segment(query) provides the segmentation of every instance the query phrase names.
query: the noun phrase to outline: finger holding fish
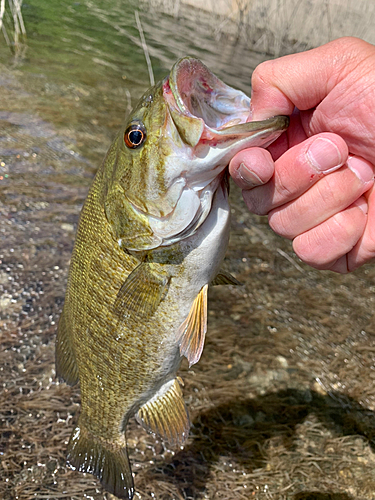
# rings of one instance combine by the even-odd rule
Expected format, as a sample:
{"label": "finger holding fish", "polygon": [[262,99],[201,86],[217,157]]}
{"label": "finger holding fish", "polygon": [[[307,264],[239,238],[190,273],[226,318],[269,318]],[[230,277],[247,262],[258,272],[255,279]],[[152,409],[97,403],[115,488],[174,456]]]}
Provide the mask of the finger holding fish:
{"label": "finger holding fish", "polygon": [[[279,158],[275,162],[268,151],[261,152],[257,147],[252,155],[252,149],[237,154],[230,163],[230,172],[235,181],[244,189],[243,195],[248,208],[255,213],[266,216],[271,210],[291,202],[306,192],[326,176],[343,166],[348,157],[348,149],[344,140],[336,134],[322,133],[290,148]],[[252,186],[254,176],[260,180],[259,184]],[[246,183],[250,183],[250,187],[246,187]]]}
{"label": "finger holding fish", "polygon": [[[367,258],[375,252],[361,242],[370,240],[363,236],[368,235],[370,227],[365,231],[367,216],[366,198],[361,197],[372,188],[374,181],[374,168],[371,163],[360,157],[349,155],[346,143],[339,135],[328,133],[321,133],[293,146],[274,161],[270,154],[250,150],[239,153],[232,161],[230,167],[232,175],[241,187],[246,186],[244,179],[254,183],[254,172],[265,172],[264,183],[243,190],[243,195],[248,208],[257,214],[268,215],[271,228],[280,235],[294,240],[293,247],[297,255],[305,262],[319,269],[329,269],[340,272],[349,272],[363,261],[367,249]],[[243,162],[244,160],[251,171],[247,170]],[[242,178],[237,180],[240,173]]]}
{"label": "finger holding fish", "polygon": [[[291,124],[287,132],[268,148],[271,155],[264,158],[263,168],[258,155],[255,159],[251,151],[239,153],[232,161],[231,172],[234,179],[242,189],[247,189],[245,196],[249,208],[257,213],[268,213],[276,209],[280,215],[273,217],[273,226],[276,231],[289,237],[298,234],[295,249],[300,257],[314,267],[327,268],[340,272],[348,272],[375,258],[375,249],[372,177],[375,163],[374,146],[373,108],[375,97],[370,73],[375,61],[375,47],[359,38],[343,37],[315,49],[264,62],[255,69],[252,76],[252,92],[251,115],[253,119],[262,119],[275,114],[291,114]],[[318,179],[316,186],[322,186],[322,193],[327,193],[326,179],[330,178],[331,190],[338,203],[332,215],[332,201],[326,195],[323,200],[318,191],[308,193],[304,175],[305,169],[302,163],[300,170],[293,169],[293,164],[300,165],[298,144],[302,147],[307,141],[316,139],[317,158],[325,164],[334,150],[329,151],[319,139],[325,133],[330,133],[330,140],[340,151],[351,169],[356,162],[357,171],[348,179],[352,186],[347,186],[348,176],[339,176],[332,170],[326,169],[322,179]],[[347,226],[358,225],[358,215],[362,220],[363,232],[354,246],[352,237],[348,235],[348,245],[340,245],[332,249],[335,241],[340,242],[343,234],[337,221],[344,218]],[[278,178],[286,187],[277,207],[266,201],[272,182]],[[304,215],[305,211],[316,214],[316,223],[306,230]],[[367,204],[365,227],[358,206],[364,207],[362,193]],[[350,154],[350,160],[337,141],[337,137],[344,141]],[[288,209],[298,196],[303,198],[295,211]],[[370,182],[365,191],[361,188],[361,182],[366,183],[366,175]],[[357,191],[357,199],[353,209],[349,209]],[[324,253],[329,249],[329,259],[324,262]],[[335,163],[327,163],[328,167],[335,168]],[[323,222],[325,206],[327,223]],[[300,195],[297,191],[292,185],[300,187]],[[302,225],[297,228],[300,214]],[[239,167],[242,163],[246,168],[241,168],[241,180]],[[358,184],[356,176],[363,180]],[[345,203],[338,198],[345,197]],[[318,246],[314,250],[313,242]]]}

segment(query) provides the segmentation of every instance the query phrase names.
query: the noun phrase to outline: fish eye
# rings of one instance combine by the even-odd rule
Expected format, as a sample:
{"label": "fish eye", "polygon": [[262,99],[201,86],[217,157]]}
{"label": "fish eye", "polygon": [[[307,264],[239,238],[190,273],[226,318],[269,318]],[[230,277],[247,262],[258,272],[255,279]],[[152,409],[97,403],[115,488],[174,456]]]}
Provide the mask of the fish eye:
{"label": "fish eye", "polygon": [[126,130],[124,134],[124,140],[127,147],[131,149],[135,149],[141,146],[144,142],[146,138],[146,129],[142,123],[132,123]]}

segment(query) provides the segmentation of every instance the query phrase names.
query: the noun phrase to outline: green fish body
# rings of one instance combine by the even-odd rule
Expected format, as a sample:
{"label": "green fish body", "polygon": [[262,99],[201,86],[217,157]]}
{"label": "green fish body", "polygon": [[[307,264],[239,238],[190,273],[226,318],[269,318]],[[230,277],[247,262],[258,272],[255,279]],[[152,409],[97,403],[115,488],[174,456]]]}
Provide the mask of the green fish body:
{"label": "green fish body", "polygon": [[115,139],[97,173],[82,210],[70,267],[65,301],[59,324],[56,345],[56,374],[71,385],[80,382],[81,412],[68,446],[68,463],[76,470],[94,474],[108,491],[120,498],[131,499],[134,493],[133,480],[126,448],[125,428],[132,415],[148,430],[159,435],[172,446],[180,446],[187,437],[190,424],[181,389],[182,380],[176,375],[183,355],[191,365],[198,361],[202,353],[207,326],[207,290],[209,282],[234,283],[234,279],[219,272],[229,237],[229,211],[226,167],[231,157],[240,150],[250,146],[266,146],[276,139],[288,125],[287,117],[276,117],[262,122],[246,123],[250,102],[246,95],[227,86],[213,75],[199,60],[185,57],[177,62],[168,77],[144,94]]}

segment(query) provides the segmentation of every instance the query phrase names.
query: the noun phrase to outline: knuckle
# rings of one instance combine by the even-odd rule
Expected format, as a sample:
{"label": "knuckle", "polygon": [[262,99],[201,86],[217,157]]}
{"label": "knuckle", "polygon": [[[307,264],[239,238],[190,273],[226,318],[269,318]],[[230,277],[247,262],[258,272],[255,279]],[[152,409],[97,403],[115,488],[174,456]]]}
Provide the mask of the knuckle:
{"label": "knuckle", "polygon": [[352,50],[356,53],[360,53],[364,51],[363,50],[369,46],[369,44],[363,40],[359,38],[351,36],[346,36],[336,41],[338,42],[342,45],[344,45],[347,51],[351,49]]}
{"label": "knuckle", "polygon": [[316,248],[313,242],[311,242],[311,233],[307,232],[300,235],[296,236],[293,241],[293,249],[297,256],[304,262],[314,267],[321,265],[318,257],[316,254]]}
{"label": "knuckle", "polygon": [[366,217],[364,213],[359,210],[352,210],[350,209],[339,212],[332,217],[323,225],[325,229],[324,237],[327,242],[332,242],[334,248],[339,249],[341,254],[345,254],[353,248],[362,234],[365,226]]}
{"label": "knuckle", "polygon": [[341,209],[348,204],[348,191],[345,189],[339,189],[338,186],[336,177],[332,174],[324,177],[321,181],[316,184],[316,188],[319,200],[316,201],[322,206],[331,207],[337,207]]}
{"label": "knuckle", "polygon": [[349,221],[346,213],[344,212],[340,212],[336,214],[331,218],[331,224],[328,224],[327,226],[329,230],[329,234],[326,234],[327,238],[335,239],[339,239],[345,241],[351,236],[356,227],[352,224],[350,218]]}
{"label": "knuckle", "polygon": [[313,229],[296,237],[293,241],[293,249],[297,256],[304,262],[312,267],[322,270],[328,269],[332,263],[332,259],[328,252],[321,251],[321,242],[319,242],[319,236],[315,230]]}

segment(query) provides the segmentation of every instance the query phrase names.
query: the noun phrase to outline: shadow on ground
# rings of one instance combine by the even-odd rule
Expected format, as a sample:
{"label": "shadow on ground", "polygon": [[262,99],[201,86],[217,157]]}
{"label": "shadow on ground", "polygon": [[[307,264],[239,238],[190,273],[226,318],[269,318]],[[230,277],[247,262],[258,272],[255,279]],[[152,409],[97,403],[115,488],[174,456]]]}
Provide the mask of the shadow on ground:
{"label": "shadow on ground", "polygon": [[[240,402],[236,399],[213,408],[197,417],[193,422],[192,429],[193,442],[175,456],[169,464],[150,470],[149,474],[155,476],[162,474],[163,478],[178,486],[183,492],[184,498],[198,498],[203,494],[213,466],[219,461],[219,457],[228,457],[228,461],[235,460],[250,472],[265,466],[267,459],[265,449],[266,441],[277,436],[286,450],[294,451],[296,426],[303,423],[304,419],[309,415],[315,414],[318,420],[338,436],[350,436],[357,435],[365,437],[375,451],[375,413],[365,408],[351,398],[340,393],[332,392],[324,396],[313,391],[305,390],[288,389],[253,399]],[[294,500],[350,500],[351,497],[343,493],[322,493],[310,491],[298,493],[291,497]]]}

